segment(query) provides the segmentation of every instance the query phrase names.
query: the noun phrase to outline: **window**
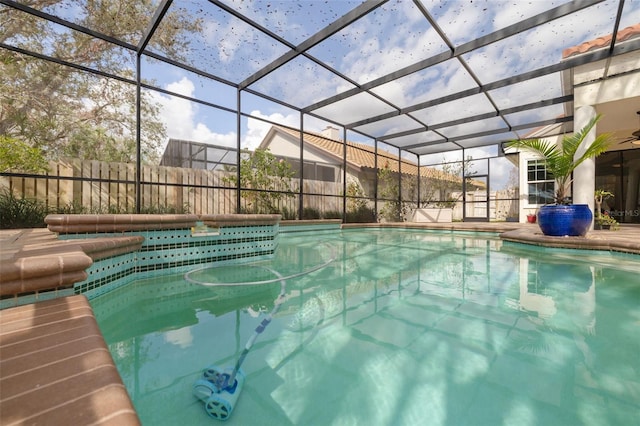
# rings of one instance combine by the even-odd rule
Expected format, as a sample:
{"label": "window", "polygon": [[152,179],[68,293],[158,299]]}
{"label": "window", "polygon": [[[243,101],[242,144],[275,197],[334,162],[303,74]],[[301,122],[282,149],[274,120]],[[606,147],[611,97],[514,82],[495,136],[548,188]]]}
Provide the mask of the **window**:
{"label": "window", "polygon": [[[318,163],[305,161],[304,164],[303,176],[305,180],[314,180],[328,182],[338,182],[336,172],[336,167],[329,165],[322,165]],[[290,163],[294,172],[294,178],[300,178],[300,162],[296,159],[284,157],[278,157],[283,158]]]}
{"label": "window", "polygon": [[528,160],[527,170],[528,174],[527,178],[528,184],[528,204],[548,204],[554,202],[554,194],[555,188],[553,175],[547,171],[544,160]]}

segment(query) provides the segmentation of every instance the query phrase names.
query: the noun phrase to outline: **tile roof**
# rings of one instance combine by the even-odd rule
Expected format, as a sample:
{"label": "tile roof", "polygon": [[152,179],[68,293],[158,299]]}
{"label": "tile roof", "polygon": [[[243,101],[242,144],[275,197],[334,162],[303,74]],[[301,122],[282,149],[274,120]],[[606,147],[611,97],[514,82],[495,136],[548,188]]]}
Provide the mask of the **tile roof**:
{"label": "tile roof", "polygon": [[[613,36],[610,33],[609,35],[597,38],[596,39],[584,42],[576,46],[570,47],[563,50],[563,59],[576,55],[582,54],[592,50],[609,47]],[[616,37],[616,42],[621,42],[640,36],[640,23],[631,26],[618,31]]]}
{"label": "tile roof", "polygon": [[[375,169],[375,149],[371,146],[361,143],[346,141],[347,161],[351,166],[363,169],[367,168],[371,169]],[[304,142],[322,150],[331,156],[341,160],[343,155],[343,142],[340,140],[333,140],[319,133],[311,132],[308,131],[304,133]],[[391,171],[398,172],[398,156],[385,150],[378,149],[378,167],[383,168],[388,167]],[[460,177],[452,174],[446,173],[431,167],[420,167],[420,175],[423,177],[435,178],[441,180],[448,180],[454,182],[460,182]],[[417,164],[401,157],[401,170],[403,174],[413,175],[417,175],[418,171]],[[273,127],[297,138],[300,138],[300,132],[295,130],[278,126]]]}

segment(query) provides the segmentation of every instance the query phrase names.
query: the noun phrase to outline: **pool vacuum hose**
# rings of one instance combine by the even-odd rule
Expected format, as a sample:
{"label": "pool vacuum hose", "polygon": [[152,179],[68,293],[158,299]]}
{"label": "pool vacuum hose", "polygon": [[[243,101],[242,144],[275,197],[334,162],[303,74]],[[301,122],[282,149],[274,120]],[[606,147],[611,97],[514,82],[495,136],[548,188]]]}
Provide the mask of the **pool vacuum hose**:
{"label": "pool vacuum hose", "polygon": [[205,410],[210,417],[220,420],[227,420],[234,408],[245,381],[245,375],[240,367],[258,336],[263,332],[279,309],[285,298],[286,281],[277,271],[269,270],[279,277],[281,285],[281,290],[272,310],[260,323],[249,340],[233,368],[229,367],[224,368],[214,365],[205,368],[201,377],[193,384],[193,392],[196,397],[205,403]]}

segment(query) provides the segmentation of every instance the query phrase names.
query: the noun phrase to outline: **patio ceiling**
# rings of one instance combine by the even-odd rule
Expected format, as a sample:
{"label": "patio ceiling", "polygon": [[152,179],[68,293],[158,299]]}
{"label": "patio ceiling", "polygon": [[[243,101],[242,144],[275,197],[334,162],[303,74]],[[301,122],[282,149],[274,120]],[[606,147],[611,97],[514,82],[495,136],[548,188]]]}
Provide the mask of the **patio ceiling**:
{"label": "patio ceiling", "polygon": [[[118,39],[97,28],[82,27],[82,1],[70,0],[51,2],[41,10],[33,9],[30,1],[0,0],[1,8],[12,8],[14,13],[28,13],[53,23],[56,27],[112,42],[116,51],[134,65],[155,59],[215,81],[214,92],[254,95],[418,155],[485,146],[521,137],[537,127],[558,122],[563,132],[573,130],[573,88],[562,75],[574,67],[640,49],[640,37],[622,41],[614,37],[591,50],[562,59],[564,50],[617,32],[640,22],[640,2],[618,0],[472,1],[400,0],[340,1],[266,0],[253,2],[225,0],[157,0],[157,13],[148,20],[137,38]],[[162,18],[175,9],[204,22],[203,31],[190,35],[188,47],[180,53],[183,59],[158,49],[153,41],[159,27],[177,24]],[[0,43],[4,48],[63,63],[59,58],[21,46],[19,38]],[[91,72],[103,73],[91,64],[66,64]],[[606,66],[595,79],[608,78]],[[231,109],[214,100],[206,104]],[[114,78],[136,82],[123,75]]]}

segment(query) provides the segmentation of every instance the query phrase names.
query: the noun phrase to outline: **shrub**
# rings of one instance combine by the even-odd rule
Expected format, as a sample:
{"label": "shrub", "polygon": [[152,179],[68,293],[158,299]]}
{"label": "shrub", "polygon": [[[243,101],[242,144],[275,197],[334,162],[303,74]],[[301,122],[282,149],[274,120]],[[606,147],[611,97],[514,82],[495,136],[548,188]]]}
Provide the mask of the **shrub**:
{"label": "shrub", "polygon": [[376,218],[375,213],[373,209],[366,206],[360,206],[357,210],[353,211],[348,211],[346,215],[346,223],[369,223],[376,222]]}
{"label": "shrub", "polygon": [[40,201],[34,199],[18,198],[9,190],[4,190],[0,195],[0,229],[37,228],[42,227],[46,227],[45,218],[51,211],[47,205]]}
{"label": "shrub", "polygon": [[57,213],[62,214],[85,214],[89,213],[89,209],[78,201],[74,201],[65,205],[58,209]]}
{"label": "shrub", "polygon": [[[296,191],[292,184],[292,178],[295,173],[288,162],[278,158],[267,149],[258,148],[254,151],[243,150],[241,154],[240,173],[240,180],[238,185],[237,176],[233,175],[224,178],[223,182],[242,188],[241,195],[245,205],[244,209],[252,213],[269,214],[277,213],[280,202],[294,197]],[[283,219],[285,213],[283,208]]]}
{"label": "shrub", "polygon": [[322,215],[323,218],[326,219],[342,219],[343,215],[342,216],[342,212],[338,211],[325,211]]}
{"label": "shrub", "polygon": [[286,207],[283,207],[281,211],[277,212],[274,213],[277,214],[281,214],[282,216],[282,220],[296,220],[297,218],[297,213],[295,209],[290,209]]}
{"label": "shrub", "polygon": [[321,217],[320,211],[318,209],[309,207],[304,207],[302,213],[302,219],[320,219]]}
{"label": "shrub", "polygon": [[[117,205],[111,205],[104,207],[98,206],[88,207],[84,206],[78,202],[74,201],[58,209],[56,213],[65,214],[136,214],[135,206],[123,207]],[[190,207],[189,203],[185,203],[181,206],[167,205],[146,205],[141,207],[140,212],[142,214],[190,214]]]}
{"label": "shrub", "polygon": [[4,135],[0,135],[0,172],[5,172],[11,170],[15,171],[39,173],[48,171],[49,167],[42,150],[29,146],[26,142]]}
{"label": "shrub", "polygon": [[142,206],[140,212],[146,214],[190,214],[190,207],[189,203],[185,203],[181,206],[177,206],[169,205],[168,206],[162,205],[156,205]]}

